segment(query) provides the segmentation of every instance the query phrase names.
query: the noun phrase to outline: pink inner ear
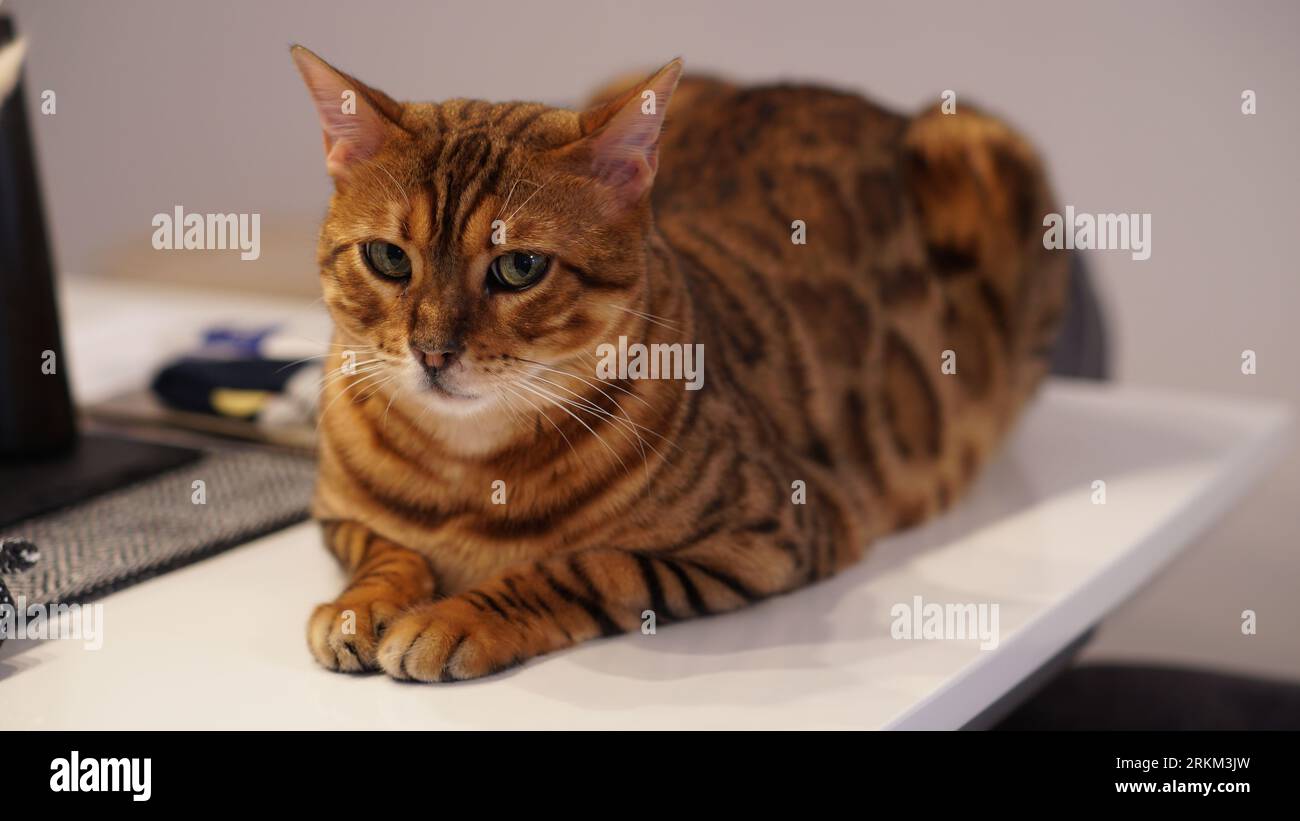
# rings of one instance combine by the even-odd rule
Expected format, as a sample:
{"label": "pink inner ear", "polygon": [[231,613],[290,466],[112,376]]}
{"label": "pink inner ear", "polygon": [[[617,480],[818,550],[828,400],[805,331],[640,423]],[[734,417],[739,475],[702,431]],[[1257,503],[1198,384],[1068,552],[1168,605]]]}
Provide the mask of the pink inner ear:
{"label": "pink inner ear", "polygon": [[368,108],[358,94],[356,113],[351,115],[343,115],[344,121],[325,127],[326,155],[327,169],[331,175],[338,175],[345,172],[350,165],[370,157],[380,149],[384,138],[384,124],[369,112],[363,113],[363,107]]}
{"label": "pink inner ear", "polygon": [[[379,150],[388,134],[388,123],[367,99],[360,85],[334,69],[306,50],[295,48],[291,54],[308,87],[315,105],[324,135],[327,171],[334,177],[344,176],[350,166],[372,155]],[[353,93],[345,98],[346,91]]]}
{"label": "pink inner ear", "polygon": [[631,143],[607,146],[596,145],[593,169],[596,177],[611,188],[620,188],[631,185],[643,184],[647,186],[652,182],[657,163],[657,152],[653,143],[648,149]]}
{"label": "pink inner ear", "polygon": [[[594,175],[606,185],[615,189],[626,199],[637,199],[649,189],[658,166],[658,145],[670,97],[680,75],[680,62],[674,61],[660,71],[640,90],[629,99],[622,107],[591,139]],[[653,114],[643,110],[646,102],[643,94],[646,89],[655,93]]]}

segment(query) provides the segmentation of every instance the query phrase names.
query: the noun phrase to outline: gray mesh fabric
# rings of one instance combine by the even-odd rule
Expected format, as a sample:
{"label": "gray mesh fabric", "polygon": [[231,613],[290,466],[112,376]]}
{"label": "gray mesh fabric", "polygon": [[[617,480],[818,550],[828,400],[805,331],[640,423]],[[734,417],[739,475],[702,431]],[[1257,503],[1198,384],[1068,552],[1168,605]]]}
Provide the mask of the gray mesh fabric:
{"label": "gray mesh fabric", "polygon": [[[0,537],[21,537],[31,541],[40,549],[40,560],[30,570],[4,578],[14,597],[25,597],[27,604],[86,601],[248,541],[307,518],[316,465],[310,456],[281,452],[242,449],[209,453],[194,463],[66,509],[3,528]],[[204,504],[195,503],[195,481],[203,481]]]}

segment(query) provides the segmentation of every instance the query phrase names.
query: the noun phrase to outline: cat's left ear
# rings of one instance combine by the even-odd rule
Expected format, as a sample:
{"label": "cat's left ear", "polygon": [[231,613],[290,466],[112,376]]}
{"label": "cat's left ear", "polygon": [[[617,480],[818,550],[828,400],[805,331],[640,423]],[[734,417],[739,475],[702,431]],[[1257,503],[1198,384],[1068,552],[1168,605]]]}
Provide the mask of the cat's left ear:
{"label": "cat's left ear", "polygon": [[625,204],[636,203],[651,187],[658,165],[659,140],[670,98],[680,79],[683,63],[679,57],[666,65],[649,78],[610,100],[581,114],[580,119],[584,145],[591,164],[590,174],[614,191]]}
{"label": "cat's left ear", "polygon": [[322,125],[328,173],[338,181],[346,179],[352,166],[377,152],[387,139],[401,130],[397,123],[401,112],[400,105],[382,93],[363,84],[332,66],[306,48],[296,45],[291,48],[291,55],[310,92]]}

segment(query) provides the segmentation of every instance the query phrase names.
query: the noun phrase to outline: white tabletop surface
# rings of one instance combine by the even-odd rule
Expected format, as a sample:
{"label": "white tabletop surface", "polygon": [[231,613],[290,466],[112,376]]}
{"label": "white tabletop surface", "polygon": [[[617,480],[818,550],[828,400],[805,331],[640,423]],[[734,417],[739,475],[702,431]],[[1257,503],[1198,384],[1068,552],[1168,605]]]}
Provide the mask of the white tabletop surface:
{"label": "white tabletop surface", "polygon": [[[104,598],[104,647],[90,651],[77,641],[8,641],[0,650],[0,728],[957,728],[979,714],[1132,593],[1250,487],[1279,451],[1289,425],[1289,412],[1275,405],[1053,381],[1028,413],[1005,451],[956,510],[927,525],[876,544],[863,563],[835,579],[735,614],[589,643],[483,681],[446,685],[402,684],[378,675],[339,675],[317,668],[305,647],[305,624],[313,605],[336,596],[344,580],[310,524],[294,527]],[[163,343],[183,339],[204,321],[241,320],[254,323],[294,315],[296,329],[325,338],[320,305],[71,280],[62,294],[74,386],[84,401],[145,381],[151,364],[170,353]],[[900,640],[891,638],[891,608],[918,597],[928,604],[998,604],[1000,635],[996,649],[981,649],[979,640]],[[1094,504],[1093,480],[1106,482],[1106,504]]]}

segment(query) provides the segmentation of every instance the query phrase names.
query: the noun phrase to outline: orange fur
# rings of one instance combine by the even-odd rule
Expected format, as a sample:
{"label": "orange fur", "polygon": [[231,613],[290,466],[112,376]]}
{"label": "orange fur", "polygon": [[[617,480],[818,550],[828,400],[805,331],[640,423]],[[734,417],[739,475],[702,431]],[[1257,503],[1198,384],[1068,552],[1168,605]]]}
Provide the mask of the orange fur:
{"label": "orange fur", "polygon": [[[807,584],[857,561],[872,539],[951,505],[989,457],[1043,374],[1064,291],[1063,263],[1028,230],[1052,204],[1033,152],[1003,124],[975,111],[902,118],[849,94],[813,87],[742,87],[678,75],[673,63],[640,84],[607,89],[587,112],[466,100],[399,105],[370,90],[360,98],[382,115],[382,126],[343,135],[363,158],[330,166],[337,183],[318,249],[323,288],[336,328],[323,404],[316,514],[353,580],[339,600],[316,610],[308,641],[320,663],[334,669],[381,669],[398,678],[440,680],[474,678],[589,638],[638,628],[647,609],[662,623],[730,610]],[[632,342],[703,345],[704,389],[687,391],[681,379],[600,379],[593,352],[623,336]],[[545,278],[523,291],[493,291],[486,273],[495,257],[518,251],[552,258]],[[319,101],[359,84],[302,50],[294,52]],[[385,279],[366,267],[365,242],[397,244],[412,264],[406,280]],[[432,378],[453,394],[431,388],[419,352],[445,350],[456,359]],[[958,355],[957,375],[940,372],[945,349]],[[654,115],[640,108],[647,89],[660,97]],[[806,244],[791,242],[796,220],[806,227]],[[506,225],[505,243],[493,244],[497,219]]]}

